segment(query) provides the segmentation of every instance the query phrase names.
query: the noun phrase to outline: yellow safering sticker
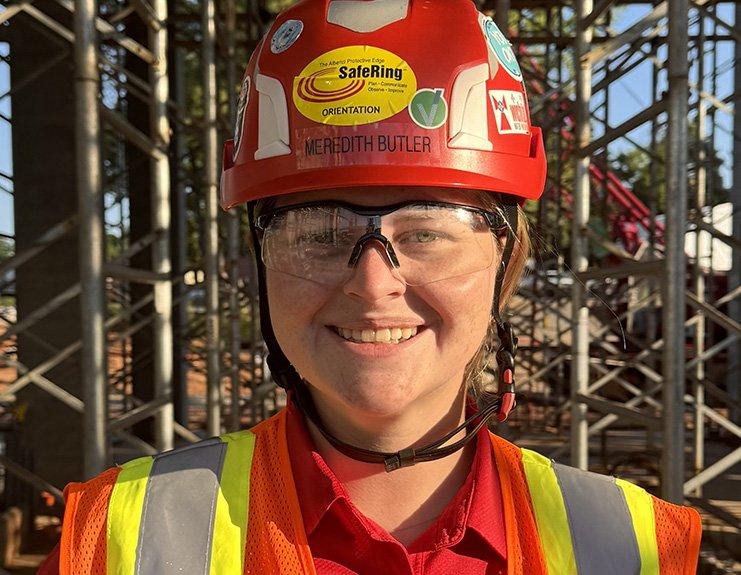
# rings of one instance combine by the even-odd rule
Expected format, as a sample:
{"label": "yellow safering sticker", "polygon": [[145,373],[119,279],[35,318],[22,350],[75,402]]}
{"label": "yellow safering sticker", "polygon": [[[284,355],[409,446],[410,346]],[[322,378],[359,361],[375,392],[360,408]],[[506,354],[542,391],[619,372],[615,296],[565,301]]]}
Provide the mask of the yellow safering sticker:
{"label": "yellow safering sticker", "polygon": [[406,109],[417,90],[417,78],[408,63],[392,52],[375,47],[358,45],[339,48],[323,54],[308,64],[294,80],[293,98],[296,108],[306,117],[318,123],[340,126],[353,126],[369,124],[387,119]]}

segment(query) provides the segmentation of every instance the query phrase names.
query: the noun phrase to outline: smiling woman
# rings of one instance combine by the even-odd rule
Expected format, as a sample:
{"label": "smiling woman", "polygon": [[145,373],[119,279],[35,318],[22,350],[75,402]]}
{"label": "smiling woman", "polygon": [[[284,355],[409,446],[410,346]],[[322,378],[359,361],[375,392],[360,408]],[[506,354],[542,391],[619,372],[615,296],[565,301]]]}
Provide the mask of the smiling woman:
{"label": "smiling woman", "polygon": [[[60,573],[315,574],[413,574],[604,575],[693,574],[699,546],[699,517],[693,510],[663,502],[627,482],[566,467],[504,441],[485,427],[494,418],[503,423],[515,405],[515,359],[517,340],[503,310],[528,258],[529,244],[520,204],[541,195],[545,179],[545,157],[540,129],[531,125],[522,75],[509,42],[470,0],[304,0],[280,16],[254,53],[245,76],[235,140],[225,144],[222,207],[247,204],[260,292],[261,320],[272,376],[289,394],[289,407],[256,427],[151,458],[137,459],[86,484],[69,486]],[[497,390],[483,390],[480,375],[491,356],[497,367]],[[378,58],[378,64],[347,69],[336,62],[358,57]]]}

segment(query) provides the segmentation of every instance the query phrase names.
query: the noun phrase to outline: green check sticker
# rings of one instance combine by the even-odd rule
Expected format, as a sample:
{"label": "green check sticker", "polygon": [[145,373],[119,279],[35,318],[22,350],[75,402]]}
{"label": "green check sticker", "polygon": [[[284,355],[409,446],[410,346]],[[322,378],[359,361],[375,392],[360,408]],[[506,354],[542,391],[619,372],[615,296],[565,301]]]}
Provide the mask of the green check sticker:
{"label": "green check sticker", "polygon": [[408,107],[409,112],[412,119],[416,124],[425,129],[435,129],[440,127],[446,122],[448,115],[448,105],[444,95],[444,89],[440,88],[434,89],[427,88],[418,90],[412,99]]}

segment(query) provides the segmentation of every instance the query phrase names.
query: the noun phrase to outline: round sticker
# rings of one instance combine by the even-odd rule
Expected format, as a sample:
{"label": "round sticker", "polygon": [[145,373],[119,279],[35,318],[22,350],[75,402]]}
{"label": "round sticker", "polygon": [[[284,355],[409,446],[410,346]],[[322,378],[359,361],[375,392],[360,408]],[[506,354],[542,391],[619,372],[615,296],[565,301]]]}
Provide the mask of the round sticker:
{"label": "round sticker", "polygon": [[489,45],[499,61],[508,73],[517,81],[522,81],[523,77],[511,44],[501,32],[494,21],[489,18],[484,23],[484,31]]}
{"label": "round sticker", "polygon": [[280,54],[288,49],[297,41],[303,30],[304,26],[302,21],[298,20],[288,20],[282,24],[274,34],[271,40],[271,51],[275,54]]}
{"label": "round sticker", "polygon": [[435,129],[440,127],[446,122],[448,114],[448,106],[444,96],[444,88],[433,89],[420,89],[414,96],[408,107],[410,116],[417,125],[426,129]]}
{"label": "round sticker", "polygon": [[404,60],[392,52],[371,46],[346,46],[323,54],[307,65],[294,80],[293,98],[296,108],[306,117],[318,123],[340,126],[354,126],[379,122],[395,115],[407,108],[417,89],[417,81],[414,72]]}
{"label": "round sticker", "polygon": [[246,75],[243,80],[238,101],[237,110],[237,115],[234,138],[234,151],[233,156],[236,157],[238,153],[242,137],[244,114],[249,101],[251,84],[251,79],[249,75]]}

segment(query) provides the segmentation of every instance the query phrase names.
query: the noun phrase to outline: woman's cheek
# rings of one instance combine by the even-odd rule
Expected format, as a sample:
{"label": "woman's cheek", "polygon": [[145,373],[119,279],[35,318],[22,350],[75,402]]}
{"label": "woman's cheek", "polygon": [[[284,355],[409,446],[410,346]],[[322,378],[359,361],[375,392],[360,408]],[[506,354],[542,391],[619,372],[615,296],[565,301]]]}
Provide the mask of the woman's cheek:
{"label": "woman's cheek", "polygon": [[480,273],[448,282],[435,291],[430,290],[426,299],[432,307],[436,309],[442,320],[441,344],[449,345],[453,343],[457,349],[466,350],[472,348],[474,353],[486,333],[489,323],[493,295],[492,280],[487,274]]}
{"label": "woman's cheek", "polygon": [[319,297],[315,289],[306,289],[313,287],[311,283],[268,271],[267,278],[267,288],[270,311],[271,321],[276,337],[283,351],[292,363],[303,363],[302,350],[306,349],[310,333],[311,319],[315,312],[313,304],[317,302]]}

